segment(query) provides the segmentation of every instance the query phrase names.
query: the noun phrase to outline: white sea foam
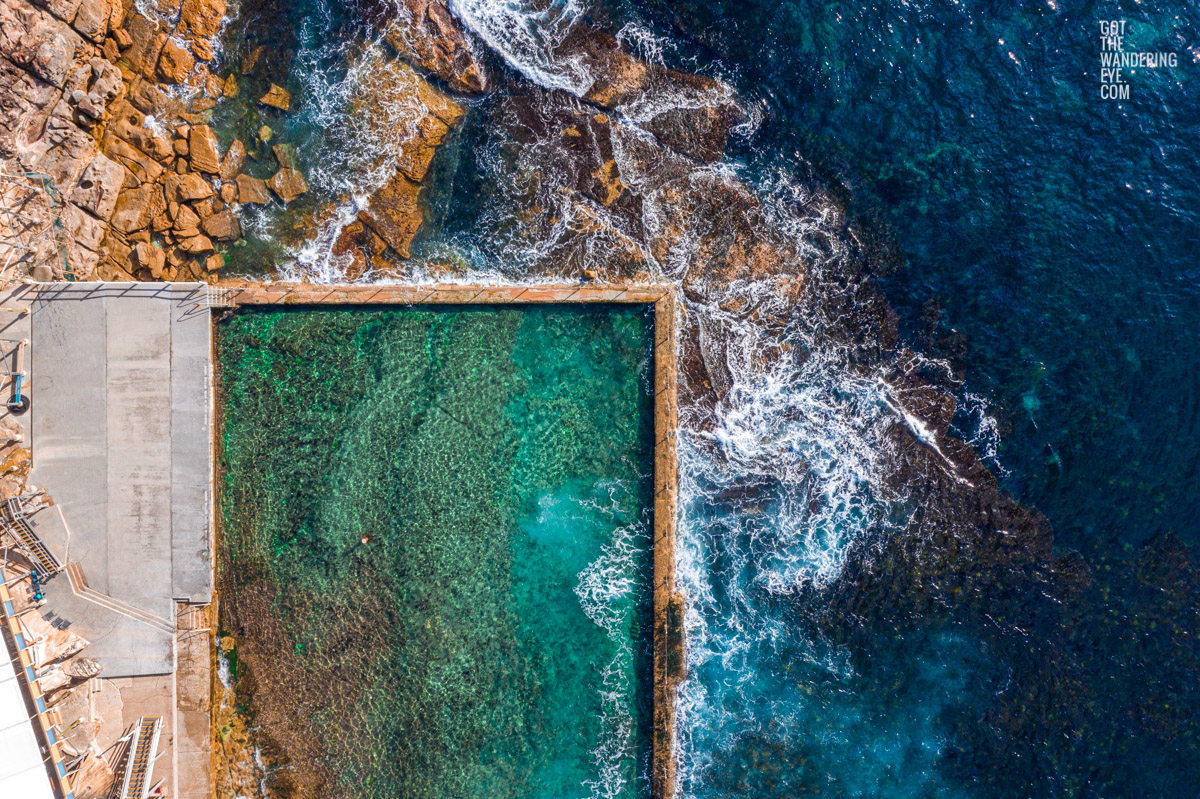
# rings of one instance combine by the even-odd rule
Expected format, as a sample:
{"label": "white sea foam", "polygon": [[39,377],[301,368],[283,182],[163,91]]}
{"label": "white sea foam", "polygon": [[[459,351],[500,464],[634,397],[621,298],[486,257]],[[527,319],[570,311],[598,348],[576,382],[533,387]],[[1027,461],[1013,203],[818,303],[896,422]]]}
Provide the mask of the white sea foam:
{"label": "white sea foam", "polygon": [[[377,89],[381,68],[393,59],[380,39],[352,49],[342,46],[347,66],[343,73],[329,69],[330,53],[324,38],[305,31],[299,39],[316,43],[298,52],[295,74],[305,82],[299,113],[305,125],[321,132],[301,154],[310,189],[333,201],[327,210],[315,220],[316,230],[292,246],[293,261],[279,266],[281,279],[333,283],[343,278],[350,257],[334,255],[333,248],[340,233],[365,206],[370,196],[396,173],[399,152],[421,136],[417,124],[426,111],[415,93],[398,84],[390,93]],[[250,229],[268,238],[289,239],[294,234],[272,227],[273,216],[252,212]]]}
{"label": "white sea foam", "polygon": [[494,51],[500,54],[506,62],[532,82],[545,88],[563,89],[579,97],[591,86],[591,77],[577,60],[556,56],[560,46],[584,10],[575,0],[450,0],[449,9]]}
{"label": "white sea foam", "polygon": [[[596,776],[584,784],[594,799],[615,799],[625,794],[630,781],[636,778],[636,751],[632,708],[635,700],[628,668],[633,657],[630,643],[629,626],[635,607],[630,599],[635,593],[649,589],[638,573],[638,562],[649,546],[648,525],[643,521],[616,526],[610,542],[603,547],[601,555],[580,572],[575,592],[586,615],[603,630],[618,652],[603,670],[600,689],[601,711],[600,739],[590,753],[596,766]],[[607,503],[596,498],[575,500],[581,507],[611,519],[625,515],[622,504],[627,489],[620,483],[607,484]]]}

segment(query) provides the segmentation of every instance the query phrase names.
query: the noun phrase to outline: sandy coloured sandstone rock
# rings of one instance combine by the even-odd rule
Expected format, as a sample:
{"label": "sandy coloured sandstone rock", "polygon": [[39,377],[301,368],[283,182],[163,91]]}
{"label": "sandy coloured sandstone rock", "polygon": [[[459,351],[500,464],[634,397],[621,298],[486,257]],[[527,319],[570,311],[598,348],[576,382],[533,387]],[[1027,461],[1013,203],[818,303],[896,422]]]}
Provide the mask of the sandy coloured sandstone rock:
{"label": "sandy coloured sandstone rock", "polygon": [[270,200],[267,184],[264,180],[243,174],[239,174],[236,179],[239,203],[267,204]]}
{"label": "sandy coloured sandstone rock", "polygon": [[212,186],[200,175],[193,173],[168,176],[164,182],[167,198],[176,202],[201,200],[212,196],[213,192]]}
{"label": "sandy coloured sandstone rock", "polygon": [[221,159],[215,134],[208,125],[196,125],[191,127],[188,137],[189,157],[189,163],[193,170],[215,175],[220,172]]}
{"label": "sandy coloured sandstone rock", "polygon": [[222,0],[184,0],[179,10],[179,28],[181,33],[190,34],[192,38],[211,38],[219,32],[222,20],[226,11],[226,3]]}
{"label": "sandy coloured sandstone rock", "polygon": [[219,175],[222,181],[232,181],[245,165],[247,155],[244,144],[239,140],[235,138],[228,149],[220,164]]}
{"label": "sandy coloured sandstone rock", "polygon": [[308,191],[308,186],[302,174],[297,170],[289,168],[282,168],[266,183],[271,189],[286,205]]}
{"label": "sandy coloured sandstone rock", "polygon": [[201,228],[208,236],[219,241],[232,241],[241,235],[240,226],[236,217],[229,209],[214,214],[203,221]]}
{"label": "sandy coloured sandstone rock", "polygon": [[157,67],[157,76],[166,83],[175,84],[180,84],[184,82],[195,66],[196,60],[191,52],[177,43],[172,39],[167,39],[161,48]]}
{"label": "sandy coloured sandstone rock", "polygon": [[272,83],[267,93],[260,98],[259,102],[265,105],[284,111],[290,110],[290,93],[285,89],[273,83]]}
{"label": "sandy coloured sandstone rock", "polygon": [[70,194],[69,199],[101,220],[108,221],[112,216],[124,179],[124,171],[121,166],[99,152],[85,169],[79,181]]}

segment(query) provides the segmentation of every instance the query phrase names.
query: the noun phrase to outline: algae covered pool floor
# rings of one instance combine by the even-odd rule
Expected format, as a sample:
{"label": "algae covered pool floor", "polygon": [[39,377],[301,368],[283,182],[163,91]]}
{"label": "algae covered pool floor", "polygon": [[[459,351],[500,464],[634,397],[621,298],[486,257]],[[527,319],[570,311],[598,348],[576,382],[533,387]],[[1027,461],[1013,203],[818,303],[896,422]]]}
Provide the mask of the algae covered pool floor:
{"label": "algae covered pool floor", "polygon": [[219,570],[224,626],[237,637],[237,688],[250,708],[275,767],[268,782],[274,795],[340,797],[635,797],[649,794],[652,675],[652,310],[638,305],[244,309],[217,324],[223,539]]}

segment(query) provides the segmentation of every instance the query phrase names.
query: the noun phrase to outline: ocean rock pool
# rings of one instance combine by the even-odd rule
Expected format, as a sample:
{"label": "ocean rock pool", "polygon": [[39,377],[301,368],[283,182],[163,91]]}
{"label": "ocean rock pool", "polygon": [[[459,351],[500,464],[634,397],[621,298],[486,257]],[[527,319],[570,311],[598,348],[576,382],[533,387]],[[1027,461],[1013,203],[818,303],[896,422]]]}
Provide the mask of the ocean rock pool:
{"label": "ocean rock pool", "polygon": [[221,544],[219,571],[223,626],[236,637],[236,686],[272,764],[268,792],[283,796],[529,797],[648,796],[652,710],[653,310],[647,305],[243,309],[217,323]]}

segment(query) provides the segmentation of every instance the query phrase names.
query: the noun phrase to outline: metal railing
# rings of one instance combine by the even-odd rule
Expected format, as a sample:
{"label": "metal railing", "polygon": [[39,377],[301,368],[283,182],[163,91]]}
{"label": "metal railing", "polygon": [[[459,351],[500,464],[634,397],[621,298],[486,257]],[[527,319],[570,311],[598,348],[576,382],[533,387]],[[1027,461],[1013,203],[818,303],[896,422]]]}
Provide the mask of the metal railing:
{"label": "metal railing", "polygon": [[[13,263],[31,254],[36,254],[38,244],[49,240],[57,251],[66,281],[75,281],[75,276],[69,261],[66,232],[61,217],[63,200],[49,175],[33,172],[13,171],[0,166],[0,236],[0,243],[6,250],[0,270],[0,277],[4,276]],[[38,198],[43,199],[46,209],[44,220],[23,212]]]}
{"label": "metal railing", "polygon": [[4,500],[0,505],[0,520],[5,530],[15,538],[19,547],[47,577],[56,573],[62,569],[62,564],[41,539],[33,528],[23,504],[24,499],[34,495],[24,495]]}
{"label": "metal railing", "polygon": [[151,778],[162,722],[162,717],[141,717],[130,734],[131,738],[126,754],[126,759],[123,777],[119,785],[118,799],[147,799],[151,784]]}

